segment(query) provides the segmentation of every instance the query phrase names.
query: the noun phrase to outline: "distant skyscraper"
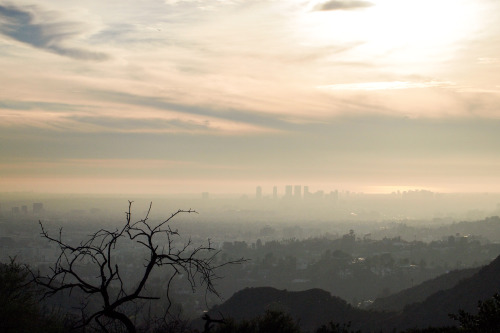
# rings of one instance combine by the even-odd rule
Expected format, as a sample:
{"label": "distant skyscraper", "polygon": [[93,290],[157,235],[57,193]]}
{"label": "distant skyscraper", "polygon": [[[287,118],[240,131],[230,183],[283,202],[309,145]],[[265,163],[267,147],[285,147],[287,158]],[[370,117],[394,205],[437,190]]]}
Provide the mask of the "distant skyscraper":
{"label": "distant skyscraper", "polygon": [[286,185],[285,190],[285,197],[287,198],[291,198],[292,196],[292,187],[293,189],[292,185]]}
{"label": "distant skyscraper", "polygon": [[308,198],[309,197],[311,193],[309,191],[309,186],[304,186],[304,198]]}
{"label": "distant skyscraper", "polygon": [[334,201],[338,201],[339,197],[339,193],[338,190],[337,190],[330,192],[331,197]]}
{"label": "distant skyscraper", "polygon": [[278,193],[277,186],[274,186],[273,189],[273,199],[277,199],[278,197]]}
{"label": "distant skyscraper", "polygon": [[262,197],[262,188],[261,186],[257,186],[256,189],[256,199],[261,199]]}
{"label": "distant skyscraper", "polygon": [[43,203],[33,203],[33,214],[38,214],[43,212]]}
{"label": "distant skyscraper", "polygon": [[295,185],[294,188],[294,197],[298,199],[300,199],[302,195],[301,190],[302,192],[302,188],[301,185]]}
{"label": "distant skyscraper", "polygon": [[27,214],[28,212],[28,207],[25,205],[24,204],[21,208],[21,212],[24,214]]}

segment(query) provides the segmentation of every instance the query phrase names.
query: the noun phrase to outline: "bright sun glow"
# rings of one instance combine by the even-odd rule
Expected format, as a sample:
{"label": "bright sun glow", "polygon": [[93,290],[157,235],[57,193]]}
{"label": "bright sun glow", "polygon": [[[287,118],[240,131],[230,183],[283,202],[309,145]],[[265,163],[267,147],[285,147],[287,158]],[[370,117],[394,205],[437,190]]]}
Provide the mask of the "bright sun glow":
{"label": "bright sun glow", "polygon": [[[350,53],[351,60],[363,60],[369,57],[382,57],[384,62],[400,62],[409,63],[418,62],[424,57],[447,57],[449,48],[459,39],[469,36],[478,26],[478,14],[471,4],[460,0],[372,0],[373,6],[355,10],[315,11],[309,11],[301,19],[301,25],[305,32],[304,43],[312,45],[329,45],[335,43],[360,43],[354,54]],[[360,59],[353,58],[359,55]]]}

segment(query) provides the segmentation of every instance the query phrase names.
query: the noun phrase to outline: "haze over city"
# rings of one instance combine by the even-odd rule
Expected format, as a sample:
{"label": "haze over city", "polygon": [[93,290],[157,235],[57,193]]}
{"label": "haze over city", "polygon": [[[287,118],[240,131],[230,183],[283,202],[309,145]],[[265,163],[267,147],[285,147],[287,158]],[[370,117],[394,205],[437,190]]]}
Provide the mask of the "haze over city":
{"label": "haze over city", "polygon": [[0,92],[0,192],[165,194],[170,193],[255,193],[256,186],[309,185],[312,191],[346,190],[373,193],[421,189],[439,192],[500,192],[500,81],[500,28],[497,15],[500,3],[495,0],[252,1],[207,0],[89,1],[82,2],[17,0],[0,2],[1,87]]}

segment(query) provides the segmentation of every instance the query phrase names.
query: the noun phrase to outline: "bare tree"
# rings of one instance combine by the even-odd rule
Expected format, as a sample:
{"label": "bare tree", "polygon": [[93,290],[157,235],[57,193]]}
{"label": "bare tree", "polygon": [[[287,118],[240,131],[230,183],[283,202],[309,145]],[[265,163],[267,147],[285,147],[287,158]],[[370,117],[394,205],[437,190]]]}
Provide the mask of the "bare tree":
{"label": "bare tree", "polygon": [[[179,246],[179,232],[171,228],[169,224],[173,218],[182,213],[197,213],[193,210],[179,210],[158,225],[152,225],[148,220],[151,209],[150,205],[145,217],[132,223],[132,204],[130,200],[123,228],[112,231],[102,229],[90,235],[88,239],[74,246],[63,240],[61,228],[57,237],[51,236],[40,222],[42,237],[58,246],[59,256],[47,275],[33,272],[34,282],[46,288],[45,297],[66,291],[71,292],[76,289],[82,292],[88,299],[97,298],[102,306],[85,315],[78,321],[75,327],[84,327],[95,321],[103,331],[107,331],[107,324],[118,321],[125,326],[128,332],[136,332],[135,324],[126,314],[126,306],[142,300],[150,301],[160,299],[155,294],[151,295],[147,288],[148,279],[155,268],[170,268],[165,271],[168,276],[167,285],[168,313],[171,303],[169,292],[175,277],[181,275],[186,279],[194,292],[198,286],[203,286],[206,293],[218,294],[213,282],[220,277],[216,275],[217,269],[228,264],[242,263],[244,259],[218,263],[214,260],[218,252],[213,246],[209,239],[205,245],[194,245],[190,238]],[[144,266],[136,271],[137,280],[130,286],[130,281],[126,281],[115,255],[118,243],[125,241],[129,242],[145,251]],[[94,267],[94,274],[86,274],[80,269],[84,265]]]}

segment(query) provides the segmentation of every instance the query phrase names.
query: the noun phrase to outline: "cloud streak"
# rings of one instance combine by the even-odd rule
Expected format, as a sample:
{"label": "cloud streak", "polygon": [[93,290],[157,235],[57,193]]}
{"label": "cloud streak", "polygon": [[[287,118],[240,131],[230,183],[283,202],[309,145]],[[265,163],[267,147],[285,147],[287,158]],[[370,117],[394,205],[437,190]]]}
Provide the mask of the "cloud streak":
{"label": "cloud streak", "polygon": [[327,85],[323,86],[318,86],[318,89],[333,90],[350,90],[354,91],[359,90],[365,91],[380,90],[389,90],[412,89],[417,89],[439,87],[447,87],[455,85],[452,82],[444,81],[411,82],[407,81],[386,81],[382,82],[366,82],[362,83],[340,84]]}
{"label": "cloud streak", "polygon": [[105,101],[113,101],[121,103],[164,111],[178,112],[179,114],[205,117],[210,118],[216,121],[238,124],[244,124],[253,128],[260,128],[265,131],[272,129],[283,129],[290,125],[286,120],[282,120],[279,116],[273,114],[257,113],[239,109],[239,110],[227,108],[225,109],[215,109],[208,106],[190,105],[185,105],[166,101],[162,99],[149,96],[144,96],[128,93],[100,90],[102,91],[88,91],[93,98],[98,98]]}
{"label": "cloud streak", "polygon": [[39,110],[39,109],[43,110],[60,111],[79,110],[85,107],[84,105],[78,105],[66,103],[53,103],[37,101],[18,101],[4,100],[0,102],[0,109],[11,110]]}
{"label": "cloud streak", "polygon": [[374,4],[370,2],[366,1],[359,0],[331,0],[326,2],[318,4],[315,8],[315,10],[320,11],[326,11],[347,10],[357,10],[373,6]]}
{"label": "cloud streak", "polygon": [[71,58],[81,60],[102,61],[110,58],[104,53],[91,51],[66,45],[82,33],[82,28],[80,24],[73,22],[56,21],[52,22],[44,22],[38,23],[37,16],[51,16],[36,6],[25,6],[21,7],[10,5],[11,6],[0,5],[0,33],[15,40],[31,46],[37,48]]}

